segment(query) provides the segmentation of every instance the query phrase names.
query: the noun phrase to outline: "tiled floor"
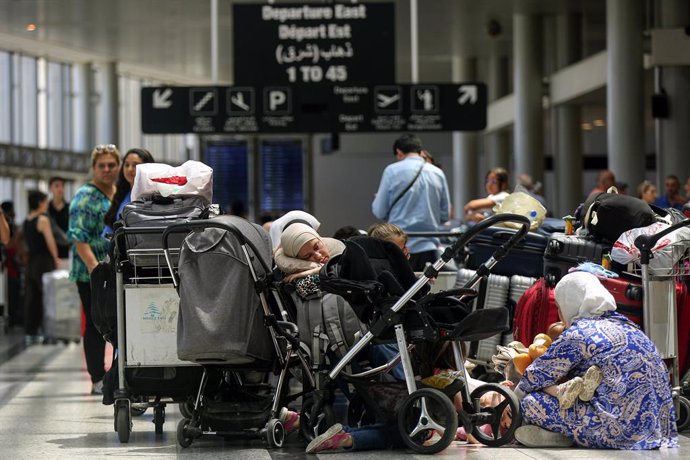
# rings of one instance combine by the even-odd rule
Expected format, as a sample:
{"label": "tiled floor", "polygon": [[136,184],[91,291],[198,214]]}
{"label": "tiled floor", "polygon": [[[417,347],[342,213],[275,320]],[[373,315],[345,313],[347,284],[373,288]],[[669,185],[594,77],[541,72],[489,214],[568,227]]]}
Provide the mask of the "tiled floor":
{"label": "tiled floor", "polygon": [[[13,343],[20,343],[22,338],[2,336],[0,340],[0,355],[7,359],[0,365],[0,459],[65,459],[86,458],[90,459],[111,458],[169,458],[278,459],[317,458],[303,454],[303,444],[297,439],[290,440],[285,448],[269,451],[259,442],[225,442],[216,438],[205,438],[197,441],[188,449],[181,449],[176,443],[175,429],[180,416],[176,406],[167,406],[163,436],[155,436],[151,411],[135,419],[133,432],[129,444],[121,445],[113,428],[113,407],[100,404],[100,398],[89,395],[90,387],[80,345],[34,345],[18,353]],[[656,459],[675,459],[690,458],[690,438],[681,435],[681,446],[677,449],[646,452],[630,452],[575,449],[531,449],[520,447],[505,447],[498,449],[471,446],[456,443],[437,456],[445,458],[482,460],[545,459]],[[426,457],[402,451],[330,454],[322,457],[330,459],[377,459],[422,458]]]}

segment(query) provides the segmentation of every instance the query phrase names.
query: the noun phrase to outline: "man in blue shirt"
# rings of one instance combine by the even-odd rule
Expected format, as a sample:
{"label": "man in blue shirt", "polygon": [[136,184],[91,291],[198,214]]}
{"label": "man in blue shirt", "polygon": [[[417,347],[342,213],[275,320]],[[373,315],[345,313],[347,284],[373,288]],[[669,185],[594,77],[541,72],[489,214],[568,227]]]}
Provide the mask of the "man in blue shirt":
{"label": "man in blue shirt", "polygon": [[681,210],[686,201],[680,194],[680,182],[678,177],[674,175],[668,175],[665,179],[665,186],[666,194],[658,197],[655,202],[656,205],[663,208],[670,208],[672,207]]}
{"label": "man in blue shirt", "polygon": [[[449,219],[450,200],[447,182],[443,170],[425,161],[421,154],[423,147],[420,138],[412,134],[406,134],[394,141],[393,152],[397,161],[384,169],[380,184],[372,205],[372,212],[377,218],[397,225],[406,232],[429,232],[438,231],[441,224]],[[427,262],[435,262],[439,256],[438,246],[440,241],[436,238],[419,238],[410,238],[408,246],[411,255],[410,262],[415,271],[421,271]]]}

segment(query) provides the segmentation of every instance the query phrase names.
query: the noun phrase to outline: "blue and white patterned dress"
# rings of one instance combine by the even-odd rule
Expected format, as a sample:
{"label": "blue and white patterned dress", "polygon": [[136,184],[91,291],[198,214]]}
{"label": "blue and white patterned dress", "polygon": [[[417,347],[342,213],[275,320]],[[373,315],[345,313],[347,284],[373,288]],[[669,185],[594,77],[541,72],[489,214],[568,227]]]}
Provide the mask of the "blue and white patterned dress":
{"label": "blue and white patterned dress", "polygon": [[[653,449],[663,447],[677,447],[677,433],[670,384],[666,367],[653,343],[645,334],[620,314],[609,312],[600,317],[578,319],[537,359],[527,368],[518,387],[528,395],[520,402],[525,423],[539,426],[551,431],[561,433],[573,439],[576,444],[583,447],[619,449]],[[592,365],[599,366],[603,372],[603,379],[592,400],[586,403],[578,400],[574,406],[566,410],[560,409],[557,399],[539,390],[583,374]]]}

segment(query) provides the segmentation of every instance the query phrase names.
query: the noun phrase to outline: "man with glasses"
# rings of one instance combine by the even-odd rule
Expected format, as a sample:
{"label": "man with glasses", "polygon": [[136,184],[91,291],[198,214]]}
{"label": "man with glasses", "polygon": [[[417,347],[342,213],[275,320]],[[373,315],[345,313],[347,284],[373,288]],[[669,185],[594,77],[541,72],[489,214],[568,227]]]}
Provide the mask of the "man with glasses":
{"label": "man with glasses", "polygon": [[115,144],[104,144],[95,146],[91,156],[93,179],[78,190],[70,204],[68,237],[72,244],[73,261],[69,280],[76,281],[86,321],[86,327],[83,341],[87,367],[92,383],[91,394],[102,394],[104,367],[105,341],[94,325],[91,316],[91,299],[90,274],[100,261],[107,256],[109,242],[101,236],[105,226],[104,217],[110,206],[112,198],[116,190],[115,184],[120,166],[120,156]]}

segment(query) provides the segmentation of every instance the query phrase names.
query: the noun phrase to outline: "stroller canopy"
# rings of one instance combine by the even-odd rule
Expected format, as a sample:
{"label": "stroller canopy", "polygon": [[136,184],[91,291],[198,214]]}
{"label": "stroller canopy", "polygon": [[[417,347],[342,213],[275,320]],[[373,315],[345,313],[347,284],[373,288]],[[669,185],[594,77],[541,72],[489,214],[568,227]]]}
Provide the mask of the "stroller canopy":
{"label": "stroller canopy", "polygon": [[[366,236],[356,236],[344,241],[346,247],[342,254],[331,259],[321,271],[321,289],[330,292],[343,296],[352,306],[361,321],[366,322],[370,320],[374,307],[380,298],[392,296],[400,296],[415,283],[417,279],[408,261],[400,248],[393,243],[388,241]],[[428,291],[428,287],[418,293],[419,297]]]}

